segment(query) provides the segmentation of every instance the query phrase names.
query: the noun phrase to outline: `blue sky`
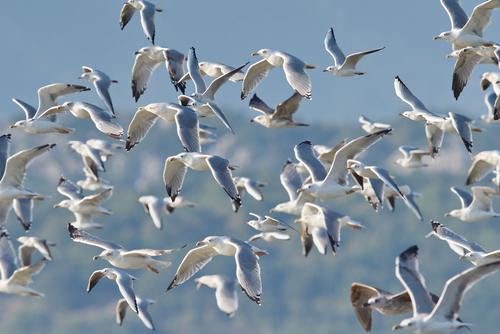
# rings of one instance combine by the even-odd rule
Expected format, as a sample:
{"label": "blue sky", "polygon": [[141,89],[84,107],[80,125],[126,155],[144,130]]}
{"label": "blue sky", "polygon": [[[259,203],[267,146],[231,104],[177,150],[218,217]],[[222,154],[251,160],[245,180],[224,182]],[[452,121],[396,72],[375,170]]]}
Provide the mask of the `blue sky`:
{"label": "blue sky", "polygon": [[[431,37],[450,28],[449,19],[438,1],[406,1],[402,0],[370,1],[349,0],[281,1],[256,0],[250,1],[219,0],[215,1],[154,1],[165,11],[156,15],[158,45],[175,48],[185,53],[190,46],[196,47],[199,59],[226,63],[234,66],[254,60],[250,53],[261,48],[270,48],[286,51],[319,68],[310,72],[313,84],[313,100],[303,102],[298,119],[311,122],[325,121],[335,123],[356,120],[359,114],[382,120],[390,120],[406,108],[393,93],[393,78],[397,73],[428,107],[445,111],[460,111],[471,117],[478,117],[485,110],[478,80],[483,71],[496,71],[493,66],[483,66],[475,70],[459,101],[455,103],[451,90],[451,76],[454,62],[445,58],[451,47],[445,41],[433,41]],[[120,82],[111,89],[115,106],[124,125],[130,120],[132,111],[140,105],[152,102],[175,101],[176,96],[162,67],[155,73],[145,94],[136,105],[131,96],[130,79],[135,50],[150,44],[143,36],[138,17],[134,17],[124,31],[120,31],[118,21],[122,2],[110,0],[53,0],[49,1],[10,1],[3,4],[0,19],[2,48],[0,106],[10,118],[23,116],[9,99],[16,97],[36,105],[36,88],[54,82],[79,82],[80,65],[88,65],[102,70]],[[322,46],[324,35],[330,26],[334,27],[339,44],[346,53],[384,46],[386,49],[363,60],[358,68],[369,73],[366,77],[338,78],[320,71],[332,61]],[[257,93],[272,106],[291,95],[291,91],[280,70],[274,70],[258,88]],[[228,84],[219,95],[220,103],[233,113],[242,113],[247,119],[255,115],[247,108],[248,100],[239,101],[239,85]],[[486,29],[485,38],[500,42],[499,12],[493,14],[493,23]],[[99,103],[93,92],[74,98]],[[465,10],[469,14],[478,1],[464,1]]]}

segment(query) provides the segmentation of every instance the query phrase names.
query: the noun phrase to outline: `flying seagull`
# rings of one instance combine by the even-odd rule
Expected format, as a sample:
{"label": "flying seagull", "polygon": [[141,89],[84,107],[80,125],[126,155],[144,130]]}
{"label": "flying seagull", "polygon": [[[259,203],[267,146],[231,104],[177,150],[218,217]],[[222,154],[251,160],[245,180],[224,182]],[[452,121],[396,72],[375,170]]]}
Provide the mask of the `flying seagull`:
{"label": "flying seagull", "polygon": [[391,128],[391,125],[385,123],[375,122],[371,120],[363,115],[359,116],[358,121],[361,125],[362,129],[369,134],[372,134],[379,131],[389,129]]}
{"label": "flying seagull", "polygon": [[236,288],[236,284],[235,280],[222,275],[206,275],[195,279],[197,290],[203,286],[213,289],[215,289],[215,293],[216,301],[218,308],[223,312],[230,317],[234,316],[234,315],[238,308],[238,296]]}
{"label": "flying seagull", "polygon": [[467,175],[466,185],[470,185],[479,181],[483,179],[485,176],[494,171],[496,171],[497,175],[499,174],[500,170],[500,150],[492,150],[490,151],[483,151],[475,155],[472,159],[472,164],[468,171],[468,177]]}
{"label": "flying seagull", "polygon": [[259,124],[267,128],[285,128],[301,126],[308,126],[308,124],[296,122],[293,119],[293,115],[298,110],[301,99],[302,101],[302,97],[296,90],[291,97],[277,105],[274,109],[270,107],[255,94],[254,94],[249,103],[250,108],[263,114],[252,119],[251,121]]}
{"label": "flying seagull", "polygon": [[426,167],[429,165],[422,161],[424,156],[430,156],[429,151],[413,147],[405,146],[400,146],[399,151],[403,154],[403,158],[399,158],[394,162],[404,168],[417,168]]}
{"label": "flying seagull", "polygon": [[[152,318],[148,310],[148,306],[155,304],[156,302],[155,300],[147,299],[143,299],[135,295],[135,299],[137,304],[137,310],[138,310],[137,314],[139,318],[143,323],[145,327],[151,330],[155,330],[155,326],[154,326]],[[119,326],[122,326],[127,310],[130,306],[125,298],[121,298],[117,303],[115,311],[116,313],[116,321]]]}
{"label": "flying seagull", "polygon": [[145,35],[147,39],[151,41],[154,46],[155,42],[155,27],[154,18],[156,12],[162,12],[162,10],[154,4],[150,2],[143,0],[126,0],[126,1],[121,10],[120,17],[120,26],[121,30],[123,30],[132,17],[136,11],[140,11],[141,23],[142,27]]}
{"label": "flying seagull", "polygon": [[238,191],[241,196],[246,192],[256,200],[261,202],[264,198],[260,188],[264,187],[267,184],[247,177],[233,177],[233,180]]}
{"label": "flying seagull", "polygon": [[118,81],[110,79],[108,75],[101,71],[87,66],[82,66],[83,73],[80,75],[79,79],[83,79],[87,80],[93,84],[96,91],[99,97],[102,101],[111,115],[112,117],[116,117],[111,97],[109,91],[109,89],[112,83],[117,83]]}
{"label": "flying seagull", "polygon": [[363,75],[367,73],[363,72],[356,71],[356,66],[359,61],[365,56],[385,49],[385,47],[350,54],[346,57],[338,45],[334,33],[333,28],[330,28],[327,33],[324,40],[324,46],[326,50],[330,55],[333,58],[334,64],[333,66],[329,66],[322,72],[328,72],[333,74],[337,76],[350,77],[348,76]]}
{"label": "flying seagull", "polygon": [[254,56],[260,55],[263,59],[251,65],[245,75],[242,86],[241,99],[245,99],[249,93],[253,91],[267,75],[272,68],[278,67],[282,67],[287,80],[290,86],[302,96],[308,99],[312,99],[312,86],[309,76],[306,74],[305,69],[312,69],[316,66],[307,64],[298,58],[290,54],[285,52],[266,49],[261,49],[258,51],[250,53]]}
{"label": "flying seagull", "polygon": [[450,190],[458,196],[461,202],[461,208],[459,209],[453,210],[445,214],[445,216],[451,216],[465,222],[480,222],[500,217],[500,213],[494,212],[492,205],[492,196],[500,196],[500,193],[496,190],[492,188],[484,186],[471,186],[472,196],[466,191],[464,191],[455,187],[451,187]]}
{"label": "flying seagull", "polygon": [[[226,74],[234,70],[235,68],[226,64],[210,62],[202,61],[198,63],[201,76],[208,76],[214,78],[216,78]],[[229,79],[230,81],[234,82],[238,82],[243,81],[245,73],[241,70],[233,74]],[[189,73],[185,73],[179,80],[179,82],[188,81],[186,80],[191,80]]]}
{"label": "flying seagull", "polygon": [[150,195],[148,196],[143,196],[139,197],[138,201],[144,206],[146,213],[150,215],[154,225],[157,229],[162,230],[164,223],[164,216],[166,213],[170,214],[177,208],[187,208],[194,207],[196,204],[184,200],[180,195],[176,198],[175,202],[170,199],[166,197],[162,199],[155,196]]}

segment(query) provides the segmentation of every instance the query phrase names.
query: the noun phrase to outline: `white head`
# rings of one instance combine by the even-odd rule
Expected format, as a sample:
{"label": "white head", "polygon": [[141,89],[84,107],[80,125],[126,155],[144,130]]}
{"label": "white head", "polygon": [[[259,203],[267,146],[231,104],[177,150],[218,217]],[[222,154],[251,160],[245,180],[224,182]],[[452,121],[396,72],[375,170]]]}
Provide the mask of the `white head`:
{"label": "white head", "polygon": [[452,32],[450,31],[446,32],[443,32],[433,38],[435,40],[444,40],[451,41],[453,39]]}
{"label": "white head", "polygon": [[110,259],[114,257],[116,252],[118,251],[114,250],[103,250],[101,253],[93,257],[93,260],[101,259]]}
{"label": "white head", "polygon": [[457,218],[461,216],[461,211],[460,209],[457,209],[453,210],[444,214],[444,216],[448,217],[449,216]]}
{"label": "white head", "polygon": [[401,321],[399,325],[393,326],[392,330],[397,330],[404,329],[413,330],[417,329],[420,323],[421,322],[417,319],[413,318],[408,318],[410,319],[405,319]]}
{"label": "white head", "polygon": [[268,58],[272,53],[273,52],[269,49],[261,49],[259,50],[251,53],[252,56],[256,56],[259,55],[264,58]]}
{"label": "white head", "polygon": [[417,115],[412,111],[406,111],[399,114],[399,115],[403,117],[407,118],[411,120],[418,120],[417,117]]}
{"label": "white head", "polygon": [[199,240],[196,244],[196,246],[201,246],[208,245],[213,247],[221,243],[222,242],[220,237],[218,236],[209,236],[200,241]]}
{"label": "white head", "polygon": [[30,122],[28,121],[30,120],[21,120],[11,125],[10,124],[10,128],[24,128],[28,126]]}
{"label": "white head", "polygon": [[480,253],[478,252],[470,252],[461,257],[461,259],[465,259],[472,262],[472,261],[476,261],[481,259],[482,257]]}
{"label": "white head", "polygon": [[373,297],[367,300],[367,302],[363,304],[363,307],[371,307],[376,306],[383,307],[387,302],[387,298],[384,296],[375,296],[377,297]]}
{"label": "white head", "polygon": [[304,185],[296,191],[299,193],[305,192],[304,193],[313,195],[313,194],[318,192],[319,190],[319,185],[315,183],[309,183]]}
{"label": "white head", "polygon": [[62,201],[54,205],[54,208],[69,208],[71,206],[72,202],[71,200],[67,199],[66,200],[62,200]]}
{"label": "white head", "polygon": [[254,122],[260,124],[264,126],[268,125],[269,121],[269,118],[265,115],[260,115],[250,120],[250,122]]}
{"label": "white head", "polygon": [[89,67],[85,66],[82,66],[82,69],[83,73],[77,78],[80,79],[86,79],[90,80],[92,76],[93,72],[93,69]]}
{"label": "white head", "polygon": [[329,66],[322,71],[324,72],[329,72],[334,74],[338,72],[338,69],[334,66]]}
{"label": "white head", "polygon": [[352,170],[358,174],[359,174],[360,171],[364,169],[365,165],[357,160],[349,159],[347,162],[347,168],[351,170]]}

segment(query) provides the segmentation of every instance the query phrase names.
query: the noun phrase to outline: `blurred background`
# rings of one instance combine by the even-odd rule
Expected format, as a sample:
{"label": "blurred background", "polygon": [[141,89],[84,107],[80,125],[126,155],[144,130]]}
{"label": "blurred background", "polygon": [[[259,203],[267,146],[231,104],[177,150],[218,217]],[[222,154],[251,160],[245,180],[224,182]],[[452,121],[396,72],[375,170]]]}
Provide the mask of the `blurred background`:
{"label": "blurred background", "polygon": [[[399,144],[426,147],[423,125],[400,119],[398,113],[408,109],[394,94],[393,79],[397,74],[433,112],[456,111],[475,119],[486,112],[478,82],[482,71],[495,71],[494,67],[478,66],[457,103],[452,96],[451,83],[454,61],[444,58],[451,48],[445,41],[432,41],[432,37],[450,28],[448,17],[438,1],[413,2],[407,1],[296,1],[208,2],[188,1],[155,1],[165,11],[156,15],[156,44],[186,52],[190,46],[196,47],[199,59],[237,65],[253,60],[249,53],[264,47],[286,51],[319,68],[309,72],[313,82],[313,101],[303,101],[296,120],[311,123],[310,128],[269,130],[248,122],[256,114],[247,107],[248,100],[239,101],[240,85],[229,83],[221,89],[218,100],[236,131],[236,137],[219,128],[219,140],[206,151],[220,155],[239,167],[235,175],[250,176],[267,183],[264,202],[256,202],[246,194],[239,214],[234,214],[225,194],[208,175],[190,171],[181,195],[198,204],[195,209],[181,210],[168,217],[164,231],[156,231],[136,198],[145,194],[166,196],[162,178],[164,158],[181,151],[174,129],[159,122],[145,139],[130,152],[120,151],[109,160],[104,177],[115,186],[113,197],[103,204],[115,214],[96,219],[106,227],[94,233],[130,248],[172,248],[188,243],[188,248],[207,235],[226,235],[245,240],[254,233],[244,222],[250,219],[248,212],[263,214],[288,197],[279,183],[279,173],[287,158],[293,158],[293,146],[306,138],[316,144],[334,145],[342,139],[363,135],[356,122],[360,114],[392,124],[395,129],[361,160],[388,168],[398,181],[423,194],[418,201],[426,220],[420,223],[400,201],[394,214],[384,210],[376,214],[360,196],[322,204],[354,217],[368,227],[361,231],[343,230],[342,243],[336,257],[319,255],[314,249],[306,259],[301,254],[299,236],[293,232],[291,242],[258,245],[272,254],[261,259],[264,303],[260,308],[240,293],[240,309],[232,319],[217,310],[213,289],[196,290],[193,280],[164,294],[185,251],[168,257],[174,265],[158,274],[135,271],[137,295],[158,300],[150,310],[159,332],[190,333],[230,331],[241,333],[362,333],[349,303],[349,288],[353,281],[371,284],[396,293],[403,288],[394,276],[394,257],[412,244],[419,244],[421,268],[431,291],[439,294],[446,280],[467,267],[441,241],[423,238],[430,230],[429,220],[433,217],[489,249],[499,249],[497,221],[471,225],[443,218],[444,213],[459,206],[459,201],[449,190],[450,185],[463,188],[470,159],[458,137],[446,135],[441,155],[426,168],[409,172],[394,165]],[[2,46],[0,105],[3,115],[1,126],[4,133],[10,124],[24,116],[10,100],[14,96],[37,106],[36,89],[52,82],[78,83],[82,65],[99,68],[120,82],[110,88],[119,122],[126,128],[138,106],[149,103],[176,101],[176,94],[163,67],[156,71],[138,105],[131,98],[130,79],[135,50],[151,44],[143,36],[137,14],[122,32],[118,24],[122,1],[82,1],[56,0],[47,2],[7,2],[2,5],[0,24]],[[122,329],[114,324],[114,307],[120,296],[113,282],[103,281],[87,296],[85,283],[92,271],[109,265],[105,262],[90,259],[100,250],[70,241],[65,225],[74,219],[69,212],[51,207],[63,198],[55,190],[60,174],[75,181],[82,177],[80,158],[67,147],[66,141],[105,137],[90,125],[66,115],[60,121],[78,130],[70,136],[28,136],[17,130],[12,133],[12,152],[45,142],[59,143],[55,150],[35,161],[28,174],[27,187],[52,197],[36,204],[34,225],[29,234],[55,241],[54,259],[36,279],[32,287],[47,294],[42,300],[0,295],[1,333],[148,333],[136,316],[129,312]],[[461,318],[474,324],[473,332],[488,333],[498,326],[499,303],[498,276],[483,281],[466,295]],[[386,45],[387,49],[363,59],[358,68],[369,75],[342,79],[320,72],[333,61],[323,48],[323,37],[331,25],[345,54]],[[269,105],[275,105],[292,94],[281,70],[273,70],[256,91]],[[498,127],[477,122],[485,131],[474,136],[474,153],[487,149],[498,149]],[[214,259],[200,274],[235,274],[234,260],[224,257]],[[385,333],[401,319],[376,316],[373,333]],[[491,40],[500,40],[499,12],[484,35]],[[13,240],[24,233],[12,213],[7,224]],[[74,97],[100,105],[93,91]],[[468,14],[478,2],[468,1],[463,4]],[[291,216],[275,215],[291,224]]]}

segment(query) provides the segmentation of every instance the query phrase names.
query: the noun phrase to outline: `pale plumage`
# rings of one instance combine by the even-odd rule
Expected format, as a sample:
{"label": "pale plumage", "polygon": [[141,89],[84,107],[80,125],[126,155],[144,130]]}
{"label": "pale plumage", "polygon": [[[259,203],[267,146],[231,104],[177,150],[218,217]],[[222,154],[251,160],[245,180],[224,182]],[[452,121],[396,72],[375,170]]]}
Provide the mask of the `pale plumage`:
{"label": "pale plumage", "polygon": [[111,79],[108,75],[101,71],[87,66],[82,66],[82,73],[79,79],[87,80],[93,84],[96,92],[110,114],[114,117],[116,117],[111,97],[109,91],[109,89],[112,83],[117,83],[117,81]]}
{"label": "pale plumage", "polygon": [[234,314],[238,308],[238,296],[236,288],[236,281],[225,276],[219,275],[206,275],[195,279],[197,290],[203,286],[213,289],[215,289],[215,295],[218,308],[223,312],[230,317],[234,316]]}
{"label": "pale plumage", "polygon": [[471,186],[472,196],[467,192],[459,189],[455,187],[451,187],[450,190],[458,196],[461,202],[461,208],[459,209],[453,210],[445,214],[445,216],[451,216],[465,222],[480,222],[500,217],[500,213],[494,212],[492,204],[491,196],[500,196],[500,192],[491,188],[483,186]]}
{"label": "pale plumage", "polygon": [[150,2],[143,0],[127,0],[123,6],[120,15],[120,26],[121,30],[123,30],[132,17],[136,10],[140,12],[141,25],[144,33],[147,39],[151,41],[154,46],[155,42],[155,24],[154,20],[156,12],[162,12],[162,10],[154,4]]}
{"label": "pale plumage", "polygon": [[296,90],[288,99],[280,103],[273,109],[269,106],[255,94],[254,94],[249,103],[250,108],[258,112],[262,113],[262,115],[255,117],[251,121],[259,124],[267,128],[284,128],[302,126],[308,126],[308,124],[295,122],[293,118],[294,113],[298,110],[302,96]]}

